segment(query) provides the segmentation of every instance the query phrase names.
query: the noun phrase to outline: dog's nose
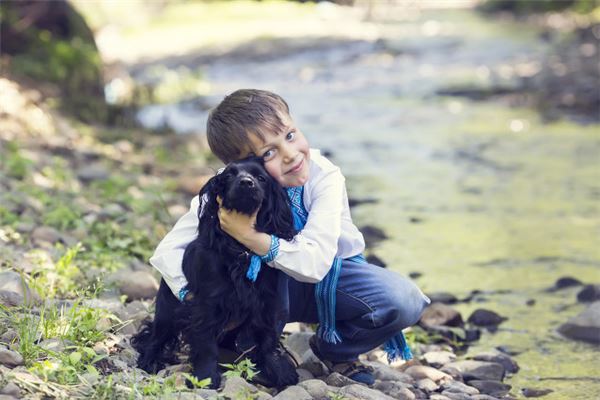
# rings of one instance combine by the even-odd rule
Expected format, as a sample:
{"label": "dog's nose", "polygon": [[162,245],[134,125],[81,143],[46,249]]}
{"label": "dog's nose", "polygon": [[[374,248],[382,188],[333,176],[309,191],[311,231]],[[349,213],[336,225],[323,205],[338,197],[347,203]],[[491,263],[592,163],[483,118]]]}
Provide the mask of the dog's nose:
{"label": "dog's nose", "polygon": [[250,188],[254,186],[254,182],[251,178],[247,177],[242,177],[240,180],[240,186],[243,187],[250,187]]}

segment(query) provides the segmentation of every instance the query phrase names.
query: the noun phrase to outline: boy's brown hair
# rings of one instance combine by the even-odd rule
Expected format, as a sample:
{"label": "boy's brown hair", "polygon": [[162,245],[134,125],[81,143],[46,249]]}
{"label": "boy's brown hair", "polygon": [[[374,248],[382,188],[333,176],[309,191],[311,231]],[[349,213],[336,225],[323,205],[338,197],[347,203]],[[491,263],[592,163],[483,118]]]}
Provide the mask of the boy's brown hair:
{"label": "boy's brown hair", "polygon": [[283,115],[289,117],[289,108],[286,102],[278,95],[268,91],[253,89],[240,89],[225,97],[218,106],[210,111],[207,122],[207,138],[210,149],[218,158],[226,164],[239,158],[243,153],[248,151],[249,141],[248,134],[254,134],[264,141],[264,133],[269,132],[278,134],[286,128],[285,122],[281,119]]}

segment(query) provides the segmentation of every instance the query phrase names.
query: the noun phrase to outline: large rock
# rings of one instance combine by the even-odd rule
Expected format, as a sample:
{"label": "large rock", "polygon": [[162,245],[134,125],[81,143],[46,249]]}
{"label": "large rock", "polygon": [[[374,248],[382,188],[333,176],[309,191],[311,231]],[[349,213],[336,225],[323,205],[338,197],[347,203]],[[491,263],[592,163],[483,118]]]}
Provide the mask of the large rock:
{"label": "large rock", "polygon": [[431,351],[424,354],[423,357],[427,364],[435,368],[438,368],[444,365],[456,360],[456,356],[454,353],[447,351]]}
{"label": "large rock", "polygon": [[383,393],[396,399],[405,400],[412,400],[417,399],[415,395],[410,389],[412,385],[400,382],[392,381],[377,381],[373,386],[374,389],[378,390]]}
{"label": "large rock", "polygon": [[321,380],[315,379],[311,379],[300,382],[298,385],[307,391],[312,397],[317,398],[326,398],[329,392],[332,391],[337,390],[337,387],[333,390],[326,383]]}
{"label": "large rock", "polygon": [[561,325],[557,330],[563,335],[573,339],[585,341],[593,343],[600,343],[600,301],[596,301],[589,306],[580,314],[572,318],[566,323]]}
{"label": "large rock", "polygon": [[477,326],[483,326],[485,327],[498,325],[507,319],[506,317],[503,317],[493,311],[484,309],[477,309],[468,317],[468,322]]}
{"label": "large rock", "polygon": [[311,332],[296,332],[287,337],[284,344],[289,349],[300,355],[306,354],[306,351],[310,349],[309,344],[309,339],[315,334]]}
{"label": "large rock", "polygon": [[447,305],[440,303],[431,303],[424,311],[419,322],[425,328],[437,326],[447,326],[462,327],[464,324],[461,314],[453,308]]}
{"label": "large rock", "polygon": [[519,367],[516,361],[507,355],[496,351],[492,351],[488,352],[484,352],[476,354],[473,358],[474,360],[481,361],[493,362],[501,364],[507,372],[514,373],[518,372],[520,368]]}
{"label": "large rock", "polygon": [[386,395],[381,392],[377,390],[371,389],[365,386],[357,384],[353,384],[340,389],[338,393],[346,398],[350,399],[371,400],[394,400],[394,398]]}
{"label": "large rock", "polygon": [[273,399],[276,400],[312,400],[313,398],[309,392],[300,386],[291,386],[276,395]]}
{"label": "large rock", "polygon": [[505,368],[500,364],[492,362],[477,361],[471,360],[462,360],[464,361],[459,361],[448,364],[444,367],[453,367],[460,371],[465,381],[469,381],[474,379],[481,380],[489,380],[502,381],[505,374]]}

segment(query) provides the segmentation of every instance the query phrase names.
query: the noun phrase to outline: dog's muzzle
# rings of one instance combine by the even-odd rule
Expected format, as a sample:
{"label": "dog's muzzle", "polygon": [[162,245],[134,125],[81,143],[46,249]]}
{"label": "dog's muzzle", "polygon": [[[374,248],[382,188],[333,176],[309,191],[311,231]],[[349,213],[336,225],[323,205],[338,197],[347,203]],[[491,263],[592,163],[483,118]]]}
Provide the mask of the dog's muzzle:
{"label": "dog's muzzle", "polygon": [[262,203],[264,196],[263,190],[252,175],[245,173],[237,177],[232,183],[226,194],[224,201],[224,204],[226,208],[232,209],[244,214],[250,215],[257,211]]}

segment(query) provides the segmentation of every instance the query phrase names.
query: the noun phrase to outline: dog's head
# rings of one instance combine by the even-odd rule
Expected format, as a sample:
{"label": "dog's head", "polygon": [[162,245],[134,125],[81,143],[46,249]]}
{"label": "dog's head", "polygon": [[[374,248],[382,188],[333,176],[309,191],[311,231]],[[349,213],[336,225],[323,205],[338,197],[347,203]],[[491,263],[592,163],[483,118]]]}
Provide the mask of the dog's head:
{"label": "dog's head", "polygon": [[267,233],[276,235],[284,239],[291,240],[296,232],[293,226],[293,219],[288,197],[285,191],[267,172],[264,167],[263,159],[259,157],[250,157],[245,159],[230,163],[222,172],[209,180],[200,193],[201,198],[206,195],[205,212],[209,215],[216,216],[218,208],[217,196],[221,198],[223,207],[237,211],[244,214],[250,215],[259,210],[257,217],[257,230]]}

